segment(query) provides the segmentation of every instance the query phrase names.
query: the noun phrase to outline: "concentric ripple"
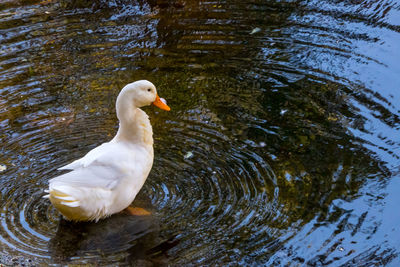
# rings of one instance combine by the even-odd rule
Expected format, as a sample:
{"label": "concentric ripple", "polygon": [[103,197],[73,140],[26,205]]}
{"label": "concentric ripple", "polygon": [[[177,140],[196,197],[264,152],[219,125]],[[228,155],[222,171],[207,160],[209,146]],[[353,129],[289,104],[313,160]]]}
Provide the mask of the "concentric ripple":
{"label": "concentric ripple", "polygon": [[[397,263],[400,243],[387,237],[398,235],[400,219],[396,217],[398,161],[400,157],[400,96],[398,92],[400,55],[394,48],[400,45],[399,5],[392,1],[193,1],[106,1],[52,0],[22,1],[7,0],[0,5],[0,265],[81,264],[104,265],[226,265],[261,266],[378,264]],[[155,161],[148,179],[133,205],[152,211],[152,216],[141,218],[118,214],[97,223],[70,223],[65,221],[43,196],[49,179],[61,173],[57,169],[112,138],[118,127],[114,109],[115,98],[124,84],[139,79],[150,79],[172,108],[169,113],[149,107],[144,108],[151,118],[155,142]]]}
{"label": "concentric ripple", "polygon": [[[275,230],[268,228],[266,222],[281,217],[277,214],[279,209],[277,201],[278,193],[277,182],[272,170],[268,163],[250,147],[246,144],[233,140],[220,129],[218,123],[210,122],[213,115],[210,111],[189,112],[190,116],[178,122],[168,121],[167,127],[171,137],[163,141],[173,143],[165,153],[156,158],[155,168],[146,186],[153,196],[152,201],[153,205],[159,207],[161,220],[170,227],[176,228],[185,233],[192,233],[182,237],[186,242],[197,243],[202,245],[186,249],[185,253],[194,253],[192,261],[202,261],[206,254],[208,260],[215,260],[221,257],[219,250],[210,251],[210,245],[223,240],[234,243],[246,236],[250,238],[255,233],[259,233],[258,238],[262,238],[265,242],[274,235]],[[185,142],[172,142],[183,138]]]}

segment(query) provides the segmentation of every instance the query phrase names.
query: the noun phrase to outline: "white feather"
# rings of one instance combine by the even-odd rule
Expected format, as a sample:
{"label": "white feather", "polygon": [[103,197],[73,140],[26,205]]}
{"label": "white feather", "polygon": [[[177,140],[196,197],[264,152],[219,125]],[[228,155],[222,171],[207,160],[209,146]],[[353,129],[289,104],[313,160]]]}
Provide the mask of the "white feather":
{"label": "white feather", "polygon": [[79,203],[78,201],[74,202],[62,202],[64,201],[60,202],[61,204],[69,207],[79,207]]}
{"label": "white feather", "polygon": [[70,196],[64,196],[66,197],[58,196],[57,195],[55,196],[54,197],[60,200],[71,201],[76,201],[76,199]]}

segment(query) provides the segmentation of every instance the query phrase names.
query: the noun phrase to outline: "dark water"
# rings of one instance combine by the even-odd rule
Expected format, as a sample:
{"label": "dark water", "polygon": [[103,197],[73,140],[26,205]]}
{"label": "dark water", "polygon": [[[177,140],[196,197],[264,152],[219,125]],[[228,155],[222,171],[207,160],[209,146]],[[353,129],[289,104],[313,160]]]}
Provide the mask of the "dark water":
{"label": "dark water", "polygon": [[[399,162],[400,150],[400,3],[388,0],[334,1],[161,1],[121,1],[2,0],[0,7],[0,263],[17,264],[79,263],[134,265],[223,265],[227,264],[280,266],[372,266],[400,264]],[[63,221],[55,209],[43,197],[49,179],[58,174],[57,168],[82,156],[91,149],[112,138],[118,128],[113,104],[119,91],[125,84],[140,79],[149,79],[173,109],[168,113],[146,107],[153,125],[155,144],[155,160],[152,172],[134,204],[152,210],[153,216],[140,218],[119,214],[98,223],[73,224]]]}

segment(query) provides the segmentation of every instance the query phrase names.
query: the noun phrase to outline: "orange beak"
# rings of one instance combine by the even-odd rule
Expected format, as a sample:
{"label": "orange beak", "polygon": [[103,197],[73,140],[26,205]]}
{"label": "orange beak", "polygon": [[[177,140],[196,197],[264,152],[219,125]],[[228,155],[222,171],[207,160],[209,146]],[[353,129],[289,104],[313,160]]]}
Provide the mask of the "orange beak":
{"label": "orange beak", "polygon": [[162,101],[158,95],[157,93],[156,98],[157,99],[153,102],[152,103],[152,104],[161,109],[168,111],[170,111],[170,107]]}

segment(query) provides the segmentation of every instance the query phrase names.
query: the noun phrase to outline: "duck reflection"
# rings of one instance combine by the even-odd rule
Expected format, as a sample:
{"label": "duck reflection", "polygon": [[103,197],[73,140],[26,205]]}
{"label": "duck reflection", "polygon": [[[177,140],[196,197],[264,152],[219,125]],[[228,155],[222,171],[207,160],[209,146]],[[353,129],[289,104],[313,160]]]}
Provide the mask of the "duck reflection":
{"label": "duck reflection", "polygon": [[153,265],[161,266],[167,264],[167,251],[179,242],[175,236],[168,239],[162,238],[160,234],[159,221],[153,216],[136,216],[120,213],[95,223],[91,222],[83,222],[75,223],[61,219],[55,236],[49,241],[49,252],[54,263],[58,264],[70,262],[77,259],[86,259],[90,264],[90,259],[96,256],[98,265],[99,256],[112,256],[113,262],[118,261],[128,264]]}

